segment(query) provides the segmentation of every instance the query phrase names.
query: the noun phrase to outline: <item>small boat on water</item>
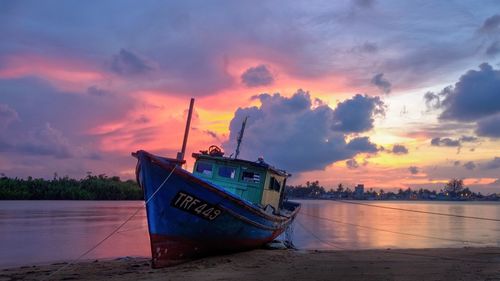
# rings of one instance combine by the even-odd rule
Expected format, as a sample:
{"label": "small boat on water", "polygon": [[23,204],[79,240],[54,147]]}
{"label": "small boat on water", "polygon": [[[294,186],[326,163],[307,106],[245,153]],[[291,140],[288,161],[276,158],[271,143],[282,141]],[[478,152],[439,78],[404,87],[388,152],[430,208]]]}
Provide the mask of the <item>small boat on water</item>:
{"label": "small boat on water", "polygon": [[293,221],[300,209],[300,204],[284,200],[284,188],[289,174],[266,163],[261,159],[254,161],[237,159],[246,121],[244,122],[238,140],[238,146],[235,157],[225,157],[220,147],[212,146],[206,151],[201,151],[192,155],[195,159],[194,169],[192,173],[182,168],[185,150],[194,100],[192,98],[181,152],[174,158],[160,157],[142,150],[132,153],[138,160],[136,169],[137,181],[144,191],[152,255],[152,267],[159,268],[180,263],[205,256],[252,249],[264,246],[286,230]]}

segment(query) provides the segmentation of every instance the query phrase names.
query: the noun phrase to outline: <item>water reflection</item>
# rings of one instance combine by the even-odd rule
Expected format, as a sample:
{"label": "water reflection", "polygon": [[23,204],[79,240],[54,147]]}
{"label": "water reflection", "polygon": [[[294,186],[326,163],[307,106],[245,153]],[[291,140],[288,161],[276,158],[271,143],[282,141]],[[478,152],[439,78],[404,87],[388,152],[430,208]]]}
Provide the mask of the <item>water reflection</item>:
{"label": "water reflection", "polygon": [[[298,248],[313,249],[335,249],[335,246],[347,249],[400,248],[424,248],[447,247],[480,246],[500,246],[500,240],[499,223],[495,222],[408,212],[358,205],[347,204],[336,201],[318,201],[301,201],[303,207],[298,218],[298,225],[295,230],[294,243]],[[382,206],[440,213],[500,219],[500,203],[468,202],[378,202],[369,202],[375,206]],[[309,232],[312,232],[321,239],[312,238]],[[320,219],[318,218],[326,218],[331,220]]]}
{"label": "water reflection", "polygon": [[[294,227],[293,240],[297,247],[303,249],[339,249],[402,248],[460,247],[465,246],[500,246],[500,223],[496,222],[413,213],[349,204],[333,201],[301,201],[303,206]],[[144,204],[139,201],[0,201],[0,267],[51,262],[74,259],[92,247],[111,232],[127,218]],[[109,240],[88,255],[87,259],[123,256],[150,256],[150,251],[145,212],[142,208],[139,213]],[[369,202],[374,205],[425,211],[500,219],[500,203],[460,202],[386,202]],[[474,241],[480,243],[463,243],[459,241]],[[424,238],[424,236],[442,238],[440,239]]]}
{"label": "water reflection", "polygon": [[[139,207],[144,203],[137,201],[124,201],[120,202],[110,201],[2,201],[0,207],[0,267],[74,259],[89,249],[110,233]],[[141,210],[122,230],[89,254],[86,258],[90,259],[123,256],[149,256],[149,243],[146,224],[145,211]]]}

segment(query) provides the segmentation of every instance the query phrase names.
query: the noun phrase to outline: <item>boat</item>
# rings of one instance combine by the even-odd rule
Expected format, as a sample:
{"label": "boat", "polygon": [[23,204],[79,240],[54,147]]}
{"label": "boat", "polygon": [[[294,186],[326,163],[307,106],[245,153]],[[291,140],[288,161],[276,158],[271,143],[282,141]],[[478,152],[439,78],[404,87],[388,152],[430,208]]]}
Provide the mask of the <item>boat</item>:
{"label": "boat", "polygon": [[162,157],[142,150],[132,153],[137,159],[136,173],[137,181],[144,191],[145,202],[152,257],[152,268],[159,268],[173,265],[210,255],[222,254],[259,248],[272,241],[289,227],[300,210],[300,204],[285,200],[284,190],[289,174],[285,171],[271,166],[261,158],[256,161],[237,159],[246,121],[240,131],[235,157],[226,157],[220,147],[212,146],[207,150],[192,154],[195,160],[193,172],[183,169],[185,151],[194,101],[191,100],[182,149],[175,158]]}

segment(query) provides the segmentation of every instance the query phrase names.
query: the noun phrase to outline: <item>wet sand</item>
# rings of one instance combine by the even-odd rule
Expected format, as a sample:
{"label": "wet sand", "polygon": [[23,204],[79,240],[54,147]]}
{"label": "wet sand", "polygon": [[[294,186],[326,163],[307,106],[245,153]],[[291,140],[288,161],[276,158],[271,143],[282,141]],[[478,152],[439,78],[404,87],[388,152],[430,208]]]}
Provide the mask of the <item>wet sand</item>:
{"label": "wet sand", "polygon": [[49,274],[61,268],[65,263],[37,266],[28,266],[0,270],[0,281],[15,280],[119,280],[123,281],[144,280],[234,280],[242,281],[251,280],[407,280],[500,280],[500,248],[458,248],[454,249],[380,250],[340,251],[257,250],[221,256],[210,257],[163,269],[151,269],[148,258],[123,258],[111,260],[82,261],[77,264],[69,266],[49,277]]}

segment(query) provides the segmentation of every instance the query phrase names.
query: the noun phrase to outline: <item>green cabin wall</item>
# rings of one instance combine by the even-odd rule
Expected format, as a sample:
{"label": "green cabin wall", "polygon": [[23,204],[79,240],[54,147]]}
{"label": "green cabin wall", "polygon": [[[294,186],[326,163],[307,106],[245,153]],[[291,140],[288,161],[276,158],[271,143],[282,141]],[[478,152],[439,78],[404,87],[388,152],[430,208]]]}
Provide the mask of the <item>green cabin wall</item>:
{"label": "green cabin wall", "polygon": [[[193,170],[193,174],[214,184],[225,189],[229,192],[239,196],[253,203],[261,204],[262,199],[265,188],[265,184],[267,181],[267,173],[266,169],[258,168],[253,166],[237,165],[232,165],[226,161],[220,161],[208,159],[201,159],[197,161]],[[260,174],[260,183],[255,183],[242,181],[242,173],[245,171],[251,171]],[[219,176],[219,170],[224,166],[235,168],[235,174],[234,179],[227,178]],[[197,167],[200,163],[211,164],[212,166],[212,171],[211,175],[204,174],[196,172]]]}

